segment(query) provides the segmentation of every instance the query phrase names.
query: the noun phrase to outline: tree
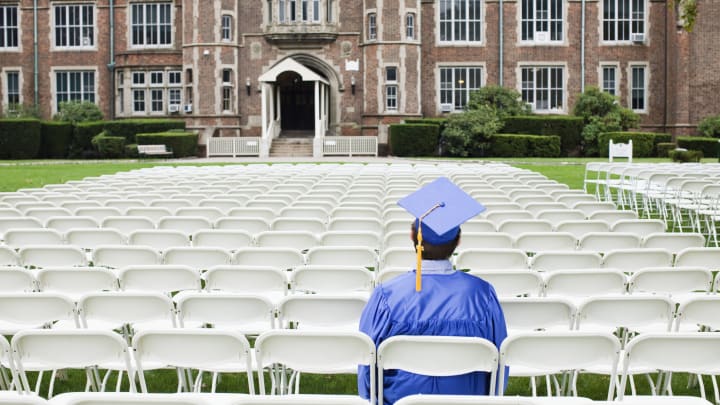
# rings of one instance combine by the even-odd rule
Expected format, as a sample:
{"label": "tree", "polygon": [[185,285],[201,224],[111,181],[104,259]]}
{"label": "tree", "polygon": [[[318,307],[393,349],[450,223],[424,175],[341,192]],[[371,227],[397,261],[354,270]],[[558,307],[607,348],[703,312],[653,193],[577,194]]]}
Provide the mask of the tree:
{"label": "tree", "polygon": [[98,106],[90,101],[70,101],[68,102],[61,102],[59,105],[59,111],[53,118],[54,120],[75,123],[81,122],[98,121],[103,119],[103,115]]}
{"label": "tree", "polygon": [[573,114],[583,118],[585,123],[582,133],[583,141],[583,148],[585,156],[596,156],[598,153],[598,147],[597,143],[599,134],[605,132],[624,131],[637,126],[640,120],[639,116],[631,110],[620,106],[616,97],[600,90],[596,87],[590,86],[579,97],[577,102],[574,107]]}
{"label": "tree", "polygon": [[496,112],[501,121],[510,116],[525,115],[531,114],[531,109],[521,98],[520,93],[512,89],[499,86],[485,86],[478,90],[472,92],[467,106],[467,110],[472,110],[477,109],[481,106],[487,106],[493,108]]}
{"label": "tree", "polygon": [[483,156],[485,151],[489,145],[491,138],[503,126],[502,122],[499,118],[495,109],[486,105],[479,105],[475,108],[461,113],[451,115],[442,134],[442,140],[441,142],[444,153],[453,156],[467,157],[468,156]]}

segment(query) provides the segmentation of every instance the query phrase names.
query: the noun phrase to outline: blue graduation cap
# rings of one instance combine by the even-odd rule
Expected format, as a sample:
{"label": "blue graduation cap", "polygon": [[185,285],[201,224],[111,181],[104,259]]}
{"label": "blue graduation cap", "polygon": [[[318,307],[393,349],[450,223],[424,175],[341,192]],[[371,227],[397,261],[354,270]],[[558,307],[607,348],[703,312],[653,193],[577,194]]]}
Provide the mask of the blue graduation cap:
{"label": "blue graduation cap", "polygon": [[423,240],[434,245],[449,243],[457,237],[461,224],[485,210],[484,206],[475,200],[445,177],[440,177],[422,188],[398,201],[399,205],[416,217],[418,233],[418,244],[416,248],[418,256],[416,290],[421,291],[421,274],[422,244]]}

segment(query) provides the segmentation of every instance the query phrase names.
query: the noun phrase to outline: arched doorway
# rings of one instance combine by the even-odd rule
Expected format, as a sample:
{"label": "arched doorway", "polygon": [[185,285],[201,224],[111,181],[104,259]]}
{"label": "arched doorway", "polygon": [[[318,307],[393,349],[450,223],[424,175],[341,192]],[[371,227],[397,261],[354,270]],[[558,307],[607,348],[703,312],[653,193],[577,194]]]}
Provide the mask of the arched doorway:
{"label": "arched doorway", "polygon": [[278,75],[276,83],[279,93],[281,117],[281,128],[285,131],[313,131],[315,128],[315,105],[314,82],[304,81],[301,75],[294,71],[286,71]]}

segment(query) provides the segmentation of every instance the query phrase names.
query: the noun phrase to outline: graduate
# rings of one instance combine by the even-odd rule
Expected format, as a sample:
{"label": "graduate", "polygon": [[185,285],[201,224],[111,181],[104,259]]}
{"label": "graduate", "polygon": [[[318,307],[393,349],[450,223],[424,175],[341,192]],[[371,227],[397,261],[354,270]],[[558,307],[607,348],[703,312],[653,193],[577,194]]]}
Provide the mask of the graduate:
{"label": "graduate", "polygon": [[[492,286],[484,280],[453,269],[450,259],[461,238],[460,225],[483,211],[484,207],[446,178],[439,178],[399,201],[398,204],[416,217],[410,227],[410,235],[419,257],[413,270],[387,281],[375,288],[361,316],[359,330],[371,337],[377,346],[390,336],[403,335],[467,336],[486,338],[499,348],[507,333],[505,321],[497,296]],[[483,372],[475,372],[456,376],[436,377],[415,374],[399,370],[385,370],[383,382],[384,405],[392,404],[405,396],[422,394],[489,395],[490,374]],[[358,366],[358,390],[361,397],[370,399],[370,371],[368,366]]]}

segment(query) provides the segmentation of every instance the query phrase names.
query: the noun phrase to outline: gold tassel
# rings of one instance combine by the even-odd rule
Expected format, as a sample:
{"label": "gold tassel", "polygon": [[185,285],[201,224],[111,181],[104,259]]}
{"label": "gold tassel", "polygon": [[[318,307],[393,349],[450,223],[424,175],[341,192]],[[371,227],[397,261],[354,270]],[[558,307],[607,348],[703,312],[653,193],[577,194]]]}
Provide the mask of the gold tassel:
{"label": "gold tassel", "polygon": [[421,271],[422,254],[423,250],[422,239],[422,232],[421,221],[418,221],[417,241],[416,250],[417,259],[416,272],[416,284],[415,288],[417,292],[421,291],[422,286]]}

